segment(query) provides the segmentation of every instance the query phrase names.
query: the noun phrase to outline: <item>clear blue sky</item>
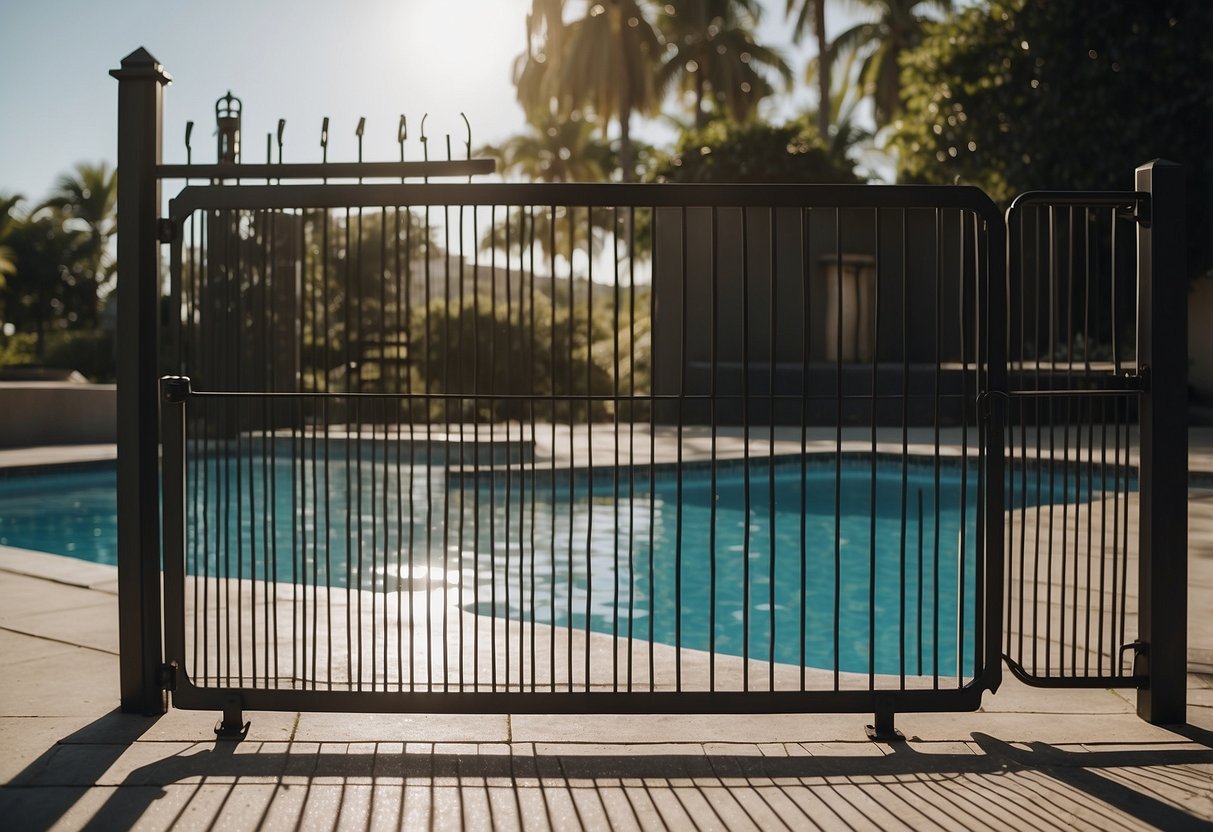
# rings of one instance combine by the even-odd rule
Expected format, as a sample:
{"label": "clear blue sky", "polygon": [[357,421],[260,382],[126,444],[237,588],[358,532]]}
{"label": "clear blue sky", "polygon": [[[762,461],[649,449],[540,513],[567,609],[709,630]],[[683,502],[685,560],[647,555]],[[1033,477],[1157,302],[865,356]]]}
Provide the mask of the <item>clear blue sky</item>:
{"label": "clear blue sky", "polygon": [[[408,114],[411,138],[428,110],[427,133],[439,143],[448,131],[457,149],[464,131],[458,113],[464,110],[472,123],[474,144],[499,140],[525,126],[510,81],[511,63],[524,46],[527,0],[210,0],[199,3],[177,0],[0,0],[0,191],[19,192],[36,201],[46,195],[58,175],[80,162],[116,159],[116,82],[107,75],[126,54],[144,45],[175,78],[166,93],[165,161],[184,161],[184,122],[196,121],[193,142],[196,162],[214,160],[214,101],[229,89],[244,100],[244,161],[263,161],[266,133],[275,130],[278,118],[287,118],[285,160],[318,161],[321,118],[331,117],[329,160],[354,160],[356,151],[354,131],[359,116],[367,117],[365,159],[396,159],[395,131],[400,113]],[[808,47],[792,51],[781,0],[767,0],[768,10],[759,35],[767,42],[784,47],[798,74],[802,72]],[[813,101],[802,83],[793,100],[779,105],[790,111]],[[835,7],[830,30],[850,24],[848,9]]]}

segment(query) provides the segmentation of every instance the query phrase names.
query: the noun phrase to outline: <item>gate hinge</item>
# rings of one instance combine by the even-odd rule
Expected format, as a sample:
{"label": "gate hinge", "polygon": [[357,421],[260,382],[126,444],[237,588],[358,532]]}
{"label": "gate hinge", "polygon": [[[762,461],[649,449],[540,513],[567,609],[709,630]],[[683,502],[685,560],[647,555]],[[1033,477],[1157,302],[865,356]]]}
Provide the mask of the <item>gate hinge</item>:
{"label": "gate hinge", "polygon": [[168,691],[175,691],[176,685],[177,667],[175,663],[168,663],[160,665],[158,676],[161,689]]}
{"label": "gate hinge", "polygon": [[175,224],[171,219],[165,218],[157,218],[157,240],[164,245],[175,241]]}

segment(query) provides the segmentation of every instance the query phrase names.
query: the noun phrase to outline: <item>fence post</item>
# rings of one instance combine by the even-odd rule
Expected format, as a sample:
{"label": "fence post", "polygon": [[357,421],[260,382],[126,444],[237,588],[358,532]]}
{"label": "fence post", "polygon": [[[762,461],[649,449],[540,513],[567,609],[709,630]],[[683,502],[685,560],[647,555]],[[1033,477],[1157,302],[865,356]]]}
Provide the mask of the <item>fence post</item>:
{"label": "fence post", "polygon": [[1137,715],[1154,724],[1185,723],[1186,719],[1187,616],[1187,277],[1185,239],[1184,174],[1182,166],[1158,159],[1136,168],[1136,190],[1150,194],[1148,214],[1138,224],[1138,363],[1148,371],[1148,389],[1140,401],[1139,633],[1147,648],[1148,686],[1138,691]]}
{"label": "fence post", "polygon": [[163,88],[172,79],[154,57],[141,47],[122,60],[121,67],[109,73],[118,80],[118,192],[117,247],[118,265],[117,380],[118,384],[117,473],[120,683],[121,708],[126,713],[159,714],[166,708],[158,674],[162,663],[160,599],[160,535],[158,488],[158,325],[160,298],[160,260],[157,237],[160,193],[156,167],[161,162],[161,128]]}

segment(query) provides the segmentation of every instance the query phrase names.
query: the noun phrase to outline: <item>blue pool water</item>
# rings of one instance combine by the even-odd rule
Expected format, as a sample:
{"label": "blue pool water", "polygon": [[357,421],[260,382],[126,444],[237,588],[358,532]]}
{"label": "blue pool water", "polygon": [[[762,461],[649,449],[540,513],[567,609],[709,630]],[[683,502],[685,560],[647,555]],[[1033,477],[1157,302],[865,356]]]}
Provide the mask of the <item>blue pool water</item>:
{"label": "blue pool water", "polygon": [[[976,476],[970,469],[963,489],[959,467],[942,467],[938,488],[932,468],[911,463],[904,472],[898,461],[878,463],[874,483],[871,461],[814,457],[803,469],[798,458],[784,459],[772,470],[762,461],[718,465],[714,492],[708,467],[684,471],[681,485],[671,473],[629,482],[627,469],[573,482],[544,473],[455,482],[438,466],[396,466],[373,450],[352,461],[342,453],[300,466],[287,458],[209,459],[191,467],[186,559],[191,574],[349,586],[392,592],[442,587],[469,610],[614,634],[764,659],[858,672],[898,673],[904,647],[907,672],[956,674],[958,649],[971,658],[976,584]],[[110,563],[116,562],[115,472],[111,468],[0,477],[0,543]]]}

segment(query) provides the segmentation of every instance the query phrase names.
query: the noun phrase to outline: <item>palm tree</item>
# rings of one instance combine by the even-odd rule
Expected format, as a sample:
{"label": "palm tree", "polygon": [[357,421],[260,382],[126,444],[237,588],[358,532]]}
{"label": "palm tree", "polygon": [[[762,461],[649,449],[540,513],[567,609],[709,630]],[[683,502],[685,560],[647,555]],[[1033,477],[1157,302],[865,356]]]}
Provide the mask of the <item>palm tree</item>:
{"label": "palm tree", "polygon": [[950,12],[953,6],[951,0],[859,0],[860,4],[877,12],[877,20],[859,24],[839,34],[830,46],[823,64],[836,62],[842,55],[867,53],[859,75],[865,91],[873,100],[875,122],[878,128],[885,126],[902,110],[899,55],[917,46],[922,41],[924,24],[929,18],[916,12],[917,7],[929,7],[941,13]]}
{"label": "palm tree", "polygon": [[778,50],[755,43],[752,33],[761,12],[761,6],[754,0],[671,0],[658,23],[665,37],[668,54],[659,77],[663,86],[675,81],[682,89],[693,93],[695,102],[695,128],[706,126],[709,114],[703,106],[706,98],[717,112],[727,112],[735,121],[745,122],[754,116],[758,101],[774,92],[768,73],[773,72],[785,83],[790,83],[793,73]]}
{"label": "palm tree", "polygon": [[555,182],[587,182],[607,180],[615,165],[615,158],[609,144],[594,138],[599,125],[574,110],[566,119],[549,112],[546,118],[531,122],[529,131],[511,136],[499,146],[486,146],[478,152],[499,159],[502,170],[519,174],[530,181]]}
{"label": "palm tree", "polygon": [[656,82],[662,50],[661,39],[648,18],[641,0],[605,0],[590,4],[586,16],[565,26],[563,48],[557,57],[547,57],[546,82],[562,114],[585,108],[591,109],[604,128],[613,120],[619,123],[619,161],[624,182],[634,178],[633,149],[630,131],[633,112],[650,113],[659,105],[661,96]]}
{"label": "palm tree", "polygon": [[[802,37],[811,17],[818,50],[818,56],[822,58],[828,54],[829,44],[826,36],[825,19],[825,0],[786,0],[785,13],[789,16],[796,14],[793,30],[793,39],[798,42]],[[824,138],[829,133],[830,96],[830,61],[821,59],[818,75],[819,103],[818,108],[818,130]]]}
{"label": "palm tree", "polygon": [[[609,144],[595,137],[599,125],[574,110],[567,119],[550,112],[544,120],[531,122],[529,131],[512,136],[500,145],[483,147],[477,152],[499,159],[501,171],[519,174],[528,181],[555,182],[599,182],[608,180],[616,164],[616,156]],[[534,241],[547,256],[568,252],[571,246],[585,245],[585,229],[576,225],[570,230],[566,210],[560,209],[554,218],[548,210],[530,211],[521,207],[513,210],[504,223],[489,229],[480,242],[482,248],[521,250]],[[604,230],[604,212],[596,212],[593,216],[595,233]],[[512,237],[506,233],[506,225],[515,230]]]}
{"label": "palm tree", "polygon": [[15,208],[23,199],[22,195],[0,193],[0,288],[3,288],[6,277],[15,273],[16,263],[14,252],[8,244],[8,239],[17,221],[14,212]]}
{"label": "palm tree", "polygon": [[89,241],[87,256],[98,286],[103,284],[113,275],[114,263],[107,250],[108,244],[116,229],[116,209],[117,187],[116,171],[111,170],[106,162],[95,165],[84,163],[77,165],[74,173],[62,175],[57,181],[52,195],[44,205],[61,213],[65,223],[77,226],[88,233]]}

